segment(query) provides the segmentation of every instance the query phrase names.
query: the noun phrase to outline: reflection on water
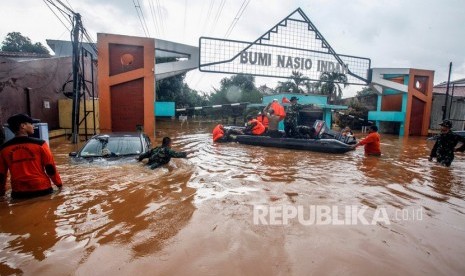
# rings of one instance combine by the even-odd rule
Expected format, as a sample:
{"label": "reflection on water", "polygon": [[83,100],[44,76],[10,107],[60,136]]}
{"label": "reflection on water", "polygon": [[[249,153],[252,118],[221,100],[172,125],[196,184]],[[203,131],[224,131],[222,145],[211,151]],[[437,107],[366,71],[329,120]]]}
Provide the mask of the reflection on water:
{"label": "reflection on water", "polygon": [[[100,162],[76,164],[69,161],[67,153],[77,148],[65,141],[52,141],[52,148],[65,186],[63,190],[50,196],[29,200],[0,202],[0,274],[105,274],[167,274],[196,272],[202,274],[227,270],[234,274],[285,274],[332,273],[367,274],[384,269],[399,274],[417,274],[421,271],[448,275],[465,273],[465,266],[461,260],[465,250],[463,239],[465,235],[465,206],[464,197],[465,157],[458,155],[451,168],[444,168],[428,161],[429,148],[424,138],[402,138],[382,135],[382,157],[363,157],[363,149],[341,155],[258,147],[235,144],[211,144],[211,125],[166,123],[157,124],[157,145],[165,134],[174,138],[174,148],[182,150],[197,150],[190,159],[173,159],[169,165],[154,171],[133,160],[126,162]],[[285,227],[259,227],[252,224],[252,208],[253,204],[329,205],[364,205],[373,209],[383,205],[398,210],[411,207],[424,208],[423,221],[410,222],[398,221],[390,225],[347,227],[305,227],[295,224]]]}

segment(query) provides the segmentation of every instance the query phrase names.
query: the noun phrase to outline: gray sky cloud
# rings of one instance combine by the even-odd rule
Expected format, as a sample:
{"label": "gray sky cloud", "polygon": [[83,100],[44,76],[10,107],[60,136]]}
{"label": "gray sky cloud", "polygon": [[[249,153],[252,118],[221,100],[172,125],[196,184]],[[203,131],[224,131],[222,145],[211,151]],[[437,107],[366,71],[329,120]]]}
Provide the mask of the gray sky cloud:
{"label": "gray sky cloud", "polygon": [[[463,14],[465,7],[465,1],[459,0],[389,0],[355,0],[351,1],[339,0],[251,0],[228,39],[253,41],[297,8],[301,7],[334,49],[339,53],[371,58],[373,67],[408,67],[435,70],[435,84],[446,80],[449,61],[454,62],[452,79],[465,78],[465,18]],[[197,45],[200,36],[224,38],[243,2],[239,0],[139,0],[151,36],[192,45]],[[17,31],[30,38],[35,42],[39,41],[45,44],[45,39],[69,39],[69,33],[42,1],[32,0],[17,0],[13,1],[3,1],[1,10],[0,39],[4,38],[8,32]],[[97,32],[103,32],[139,36],[145,36],[143,31],[132,0],[62,0],[82,15],[84,26],[95,40]],[[204,91],[212,91],[211,86],[218,87],[220,79],[229,75],[206,73],[191,71],[186,79],[192,88]],[[257,78],[257,85],[266,84],[273,87],[279,79]],[[354,93],[360,87],[351,87],[346,96]]]}

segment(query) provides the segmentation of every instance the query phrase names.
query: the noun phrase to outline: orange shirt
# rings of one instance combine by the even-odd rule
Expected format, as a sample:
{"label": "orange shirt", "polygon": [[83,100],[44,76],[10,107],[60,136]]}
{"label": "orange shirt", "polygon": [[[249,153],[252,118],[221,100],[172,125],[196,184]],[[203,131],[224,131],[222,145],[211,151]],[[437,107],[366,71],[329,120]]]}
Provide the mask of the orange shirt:
{"label": "orange shirt", "polygon": [[282,121],[286,116],[285,110],[284,107],[277,102],[273,102],[270,107],[270,108],[274,110],[274,114],[275,116],[279,116]]}
{"label": "orange shirt", "polygon": [[258,122],[262,123],[265,127],[266,128],[268,128],[269,123],[269,119],[267,118],[265,114],[261,115],[260,115],[256,118]]}
{"label": "orange shirt", "polygon": [[251,126],[252,126],[252,130],[251,130],[253,135],[262,135],[265,131],[266,130],[264,125],[255,119],[253,119],[247,123]]}
{"label": "orange shirt", "polygon": [[213,140],[214,142],[220,139],[224,136],[224,132],[222,128],[222,126],[223,125],[219,124],[213,129]]}
{"label": "orange shirt", "polygon": [[380,137],[379,133],[375,132],[369,134],[366,138],[359,142],[359,145],[364,145],[365,153],[365,154],[370,155],[379,155],[381,154],[380,147]]}
{"label": "orange shirt", "polygon": [[56,186],[60,187],[62,183],[60,176],[57,171],[53,157],[47,143],[43,140],[27,137],[16,137],[0,146],[0,195],[5,195],[7,172],[10,171],[12,192],[32,192],[45,190],[51,188],[51,179]]}

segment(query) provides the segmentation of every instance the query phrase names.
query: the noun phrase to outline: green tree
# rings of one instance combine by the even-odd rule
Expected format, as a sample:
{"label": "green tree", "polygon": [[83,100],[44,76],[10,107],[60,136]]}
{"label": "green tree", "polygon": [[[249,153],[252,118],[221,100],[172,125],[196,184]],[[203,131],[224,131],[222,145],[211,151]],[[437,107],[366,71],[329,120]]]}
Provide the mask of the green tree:
{"label": "green tree", "polygon": [[377,93],[370,87],[363,87],[361,91],[356,92],[356,96],[358,97],[365,96],[375,94]]}
{"label": "green tree", "polygon": [[221,88],[232,87],[230,86],[235,86],[239,88],[243,91],[248,91],[257,90],[256,86],[255,85],[255,77],[252,75],[239,74],[237,75],[233,75],[232,77],[228,78],[223,78],[220,83],[221,87]]}
{"label": "green tree", "polygon": [[295,93],[300,93],[302,94],[307,93],[311,90],[309,90],[310,86],[310,82],[306,79],[302,72],[298,71],[292,71],[292,73],[290,77],[289,75],[289,80],[284,82],[278,82],[276,89],[279,93],[286,93],[290,92]]}
{"label": "green tree", "polygon": [[258,90],[255,85],[255,79],[253,75],[248,75],[238,74],[228,78],[223,78],[220,82],[220,88],[218,89],[214,88],[214,92],[209,96],[210,104],[224,104],[240,102],[260,103],[262,96]]}
{"label": "green tree", "polygon": [[320,79],[317,84],[321,94],[328,95],[330,103],[342,98],[342,89],[340,85],[342,83],[344,87],[348,87],[348,80],[346,75],[342,73],[336,72],[323,72],[320,77]]}
{"label": "green tree", "polygon": [[361,119],[367,120],[368,116],[368,109],[356,99],[351,100],[349,104],[349,108],[343,112],[345,115],[338,114],[335,122],[341,129],[347,126],[354,130],[356,129],[359,130],[362,126],[367,124],[363,121],[358,120]]}
{"label": "green tree", "polygon": [[42,54],[50,54],[46,47],[39,42],[33,44],[29,38],[24,36],[19,32],[9,32],[2,43],[1,50],[7,52],[22,52]]}
{"label": "green tree", "polygon": [[176,108],[179,108],[208,105],[208,100],[206,95],[199,95],[196,91],[191,89],[188,85],[184,83],[184,80],[186,73],[178,75],[164,79],[156,82],[156,101],[172,101],[176,103]]}
{"label": "green tree", "polygon": [[295,84],[291,81],[287,81],[281,82],[283,81],[278,81],[278,83],[275,89],[278,93],[287,93],[291,92],[298,91],[295,86]]}

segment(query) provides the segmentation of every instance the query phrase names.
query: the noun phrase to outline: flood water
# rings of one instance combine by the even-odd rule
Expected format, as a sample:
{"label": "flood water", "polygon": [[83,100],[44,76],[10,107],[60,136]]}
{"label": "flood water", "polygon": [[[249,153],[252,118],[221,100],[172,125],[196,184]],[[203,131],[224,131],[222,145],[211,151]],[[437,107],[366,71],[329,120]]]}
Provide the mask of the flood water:
{"label": "flood water", "polygon": [[[91,164],[76,164],[69,161],[68,153],[77,147],[64,140],[52,140],[51,145],[64,185],[63,190],[49,196],[29,200],[0,202],[0,274],[55,275],[348,275],[465,275],[465,155],[459,153],[449,169],[427,161],[430,149],[423,137],[405,139],[382,134],[382,157],[364,157],[362,148],[342,155],[338,155],[233,144],[213,144],[211,136],[212,124],[157,122],[157,145],[164,135],[174,138],[174,148],[180,150],[198,150],[188,159],[174,159],[166,166],[153,171],[134,160],[127,162],[95,162]],[[311,214],[311,206],[322,209],[329,208],[331,220],[301,221],[299,217],[303,211],[306,220]],[[364,219],[354,216],[347,220],[347,208],[365,208]],[[382,221],[372,221],[376,214],[381,214]],[[264,210],[269,210],[269,216],[262,217]],[[285,221],[282,212],[289,215]],[[337,223],[334,218],[344,218]]]}

